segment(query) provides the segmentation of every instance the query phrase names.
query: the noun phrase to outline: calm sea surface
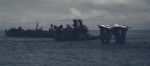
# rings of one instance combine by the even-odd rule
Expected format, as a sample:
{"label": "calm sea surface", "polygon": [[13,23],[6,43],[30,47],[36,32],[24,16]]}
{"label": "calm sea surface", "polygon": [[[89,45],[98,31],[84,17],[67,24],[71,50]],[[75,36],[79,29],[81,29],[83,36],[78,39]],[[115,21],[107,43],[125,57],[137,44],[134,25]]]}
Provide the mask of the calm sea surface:
{"label": "calm sea surface", "polygon": [[[6,37],[5,38],[4,33],[2,30],[0,33],[0,66],[149,66],[150,64],[150,31],[129,31],[127,34],[127,39],[126,44],[101,44],[99,40],[85,41],[53,41],[53,39],[47,38],[24,38]],[[90,33],[94,35],[98,35],[100,33],[97,31],[91,31]]]}

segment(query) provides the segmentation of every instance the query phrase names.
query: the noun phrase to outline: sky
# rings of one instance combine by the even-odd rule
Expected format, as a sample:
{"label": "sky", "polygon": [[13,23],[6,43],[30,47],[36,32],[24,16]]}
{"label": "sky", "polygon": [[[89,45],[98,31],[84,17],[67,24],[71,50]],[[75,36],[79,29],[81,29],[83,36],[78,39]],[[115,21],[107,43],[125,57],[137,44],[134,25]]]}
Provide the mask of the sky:
{"label": "sky", "polygon": [[150,30],[150,0],[0,0],[0,29],[7,29],[13,27],[17,27],[21,26],[26,29],[34,29],[37,22],[39,22],[40,26],[43,26],[44,29],[48,29],[50,26],[50,24],[54,24],[58,25],[63,24],[61,25],[70,24],[70,26],[73,22],[72,21],[73,18],[81,18],[86,25],[92,30],[96,30],[98,29],[97,25],[104,24],[121,24],[129,26],[131,26],[133,30]]}

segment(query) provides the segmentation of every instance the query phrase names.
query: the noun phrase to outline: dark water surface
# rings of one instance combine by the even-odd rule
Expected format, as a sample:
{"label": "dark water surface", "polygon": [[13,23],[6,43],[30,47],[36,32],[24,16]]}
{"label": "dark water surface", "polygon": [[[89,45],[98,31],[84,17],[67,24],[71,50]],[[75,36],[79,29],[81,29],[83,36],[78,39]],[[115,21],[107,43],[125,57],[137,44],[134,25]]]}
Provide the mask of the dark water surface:
{"label": "dark water surface", "polygon": [[[6,37],[4,36],[4,32],[0,32],[0,66],[149,66],[150,64],[150,31],[129,31],[127,35],[127,40],[126,44],[101,44],[99,40],[87,41],[53,41],[53,39],[47,38],[22,38]],[[98,33],[98,31],[93,31],[90,33],[97,35]]]}

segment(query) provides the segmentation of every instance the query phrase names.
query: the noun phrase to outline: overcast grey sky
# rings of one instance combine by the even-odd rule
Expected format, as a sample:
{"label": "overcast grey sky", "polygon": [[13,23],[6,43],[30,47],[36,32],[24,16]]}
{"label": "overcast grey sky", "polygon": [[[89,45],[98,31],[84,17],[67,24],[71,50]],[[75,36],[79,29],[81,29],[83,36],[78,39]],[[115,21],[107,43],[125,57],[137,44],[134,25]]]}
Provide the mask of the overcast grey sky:
{"label": "overcast grey sky", "polygon": [[55,25],[64,24],[62,25],[69,23],[67,24],[72,24],[71,18],[81,18],[83,19],[85,24],[90,28],[88,29],[98,29],[97,26],[99,24],[114,24],[116,23],[128,25],[134,27],[131,29],[150,29],[150,0],[0,0],[0,29],[10,28],[10,27],[14,26],[16,27],[21,26],[25,28],[34,28],[37,21],[38,22],[46,29],[51,25],[49,24],[57,24]]}

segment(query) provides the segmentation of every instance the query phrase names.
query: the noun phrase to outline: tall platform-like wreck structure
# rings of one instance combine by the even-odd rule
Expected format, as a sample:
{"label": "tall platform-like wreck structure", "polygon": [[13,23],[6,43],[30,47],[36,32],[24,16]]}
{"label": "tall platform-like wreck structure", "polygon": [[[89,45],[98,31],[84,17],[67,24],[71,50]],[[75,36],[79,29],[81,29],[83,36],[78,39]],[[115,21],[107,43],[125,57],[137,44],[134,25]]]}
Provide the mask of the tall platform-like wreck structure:
{"label": "tall platform-like wreck structure", "polygon": [[130,27],[123,25],[116,24],[112,25],[98,25],[98,26],[100,30],[100,39],[102,43],[109,43],[111,39],[112,35],[113,37],[114,35],[115,43],[124,43],[126,39],[126,34],[129,28]]}

